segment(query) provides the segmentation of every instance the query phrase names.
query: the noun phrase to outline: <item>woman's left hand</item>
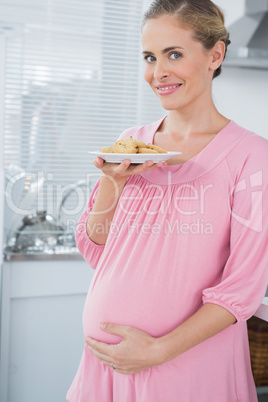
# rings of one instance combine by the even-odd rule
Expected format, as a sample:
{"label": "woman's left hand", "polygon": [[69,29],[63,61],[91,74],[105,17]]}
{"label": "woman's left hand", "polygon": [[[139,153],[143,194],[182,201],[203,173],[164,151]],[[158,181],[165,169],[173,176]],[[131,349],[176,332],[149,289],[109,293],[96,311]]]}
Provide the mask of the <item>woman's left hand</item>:
{"label": "woman's left hand", "polygon": [[125,326],[109,323],[104,323],[102,326],[100,323],[100,328],[106,332],[120,336],[123,338],[121,342],[117,344],[109,344],[95,340],[91,338],[85,338],[89,349],[95,356],[99,360],[105,364],[116,370],[116,372],[124,374],[134,374],[153,366],[161,364],[158,347],[157,339],[151,336],[145,332],[134,327],[129,326]]}

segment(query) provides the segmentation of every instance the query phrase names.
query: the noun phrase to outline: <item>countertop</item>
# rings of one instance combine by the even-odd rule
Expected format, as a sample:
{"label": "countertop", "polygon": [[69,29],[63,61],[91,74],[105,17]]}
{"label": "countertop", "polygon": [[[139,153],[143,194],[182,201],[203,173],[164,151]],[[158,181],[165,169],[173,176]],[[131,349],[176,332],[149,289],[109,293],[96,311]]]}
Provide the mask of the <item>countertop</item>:
{"label": "countertop", "polygon": [[51,252],[51,251],[39,253],[26,253],[28,254],[22,253],[4,253],[4,260],[7,261],[48,261],[71,260],[83,260],[83,258],[78,249],[74,248],[72,250],[68,250],[68,252],[65,250],[59,250],[56,252]]}

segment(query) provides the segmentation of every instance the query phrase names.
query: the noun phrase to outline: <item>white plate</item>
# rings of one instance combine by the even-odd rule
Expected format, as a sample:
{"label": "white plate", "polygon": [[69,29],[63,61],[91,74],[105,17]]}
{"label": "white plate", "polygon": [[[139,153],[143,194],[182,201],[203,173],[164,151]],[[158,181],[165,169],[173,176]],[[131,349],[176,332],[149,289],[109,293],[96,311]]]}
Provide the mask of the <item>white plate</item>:
{"label": "white plate", "polygon": [[116,153],[103,153],[99,151],[89,151],[90,155],[98,156],[103,159],[107,162],[112,163],[120,163],[127,159],[131,161],[131,163],[139,164],[151,160],[155,163],[163,161],[165,161],[178,155],[182,154],[182,152],[169,152],[165,153],[149,154],[142,154],[136,153],[138,154]]}

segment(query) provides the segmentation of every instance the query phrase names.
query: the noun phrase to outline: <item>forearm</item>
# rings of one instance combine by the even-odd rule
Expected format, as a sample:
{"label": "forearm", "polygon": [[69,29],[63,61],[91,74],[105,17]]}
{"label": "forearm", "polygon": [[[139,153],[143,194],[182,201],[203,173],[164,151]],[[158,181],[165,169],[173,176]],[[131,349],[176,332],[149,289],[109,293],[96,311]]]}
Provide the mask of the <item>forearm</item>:
{"label": "forearm", "polygon": [[103,175],[102,177],[101,175],[98,191],[93,208],[88,218],[87,223],[87,233],[90,238],[94,242],[98,244],[105,244],[108,236],[112,220],[119,200],[125,185],[126,179],[117,182],[111,178]]}
{"label": "forearm", "polygon": [[153,163],[153,161],[148,161],[141,164],[131,164],[131,161],[127,159],[120,164],[106,163],[100,158],[96,158],[94,165],[101,169],[104,174],[100,180],[98,191],[92,211],[87,221],[87,233],[91,240],[97,244],[104,245],[106,242],[117,205],[127,180],[130,176],[139,174],[143,172],[151,170],[161,166],[165,166],[166,162]]}
{"label": "forearm", "polygon": [[224,308],[218,305],[210,303],[206,303],[193,315],[173,331],[162,337],[158,338],[156,343],[158,352],[161,356],[162,364],[178,356],[188,350],[220,332],[237,321],[234,315]]}

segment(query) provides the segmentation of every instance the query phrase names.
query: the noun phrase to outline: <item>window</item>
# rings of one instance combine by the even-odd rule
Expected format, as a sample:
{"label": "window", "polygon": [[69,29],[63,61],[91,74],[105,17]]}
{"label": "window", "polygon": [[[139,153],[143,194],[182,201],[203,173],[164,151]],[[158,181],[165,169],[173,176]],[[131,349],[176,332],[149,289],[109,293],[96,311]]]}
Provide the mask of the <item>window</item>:
{"label": "window", "polygon": [[[155,97],[142,81],[142,60],[140,44],[140,27],[143,5],[142,0],[7,0],[0,3],[0,29],[4,36],[5,68],[4,77],[5,96],[4,125],[4,161],[6,172],[6,200],[5,225],[6,233],[15,230],[19,227],[22,217],[37,210],[46,210],[50,214],[69,226],[75,224],[83,209],[90,192],[99,175],[88,152],[113,143],[122,131],[129,127],[148,123],[161,117],[161,110]],[[59,216],[60,204],[65,197],[66,201]],[[73,185],[79,183],[80,187]]]}

